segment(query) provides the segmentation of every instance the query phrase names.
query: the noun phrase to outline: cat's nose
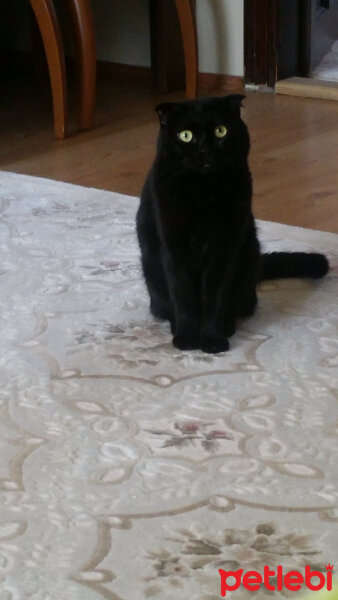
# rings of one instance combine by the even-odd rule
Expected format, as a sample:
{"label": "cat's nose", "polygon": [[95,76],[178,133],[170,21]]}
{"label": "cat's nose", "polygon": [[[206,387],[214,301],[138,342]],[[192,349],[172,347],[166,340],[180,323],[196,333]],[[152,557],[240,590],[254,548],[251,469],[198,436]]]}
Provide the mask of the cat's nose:
{"label": "cat's nose", "polygon": [[207,164],[209,165],[210,159],[209,152],[207,148],[202,148],[200,151],[200,160],[204,166],[204,164]]}
{"label": "cat's nose", "polygon": [[202,148],[201,148],[199,152],[199,157],[202,163],[203,162],[209,162],[210,153],[209,152],[208,148],[204,148],[206,147]]}
{"label": "cat's nose", "polygon": [[201,148],[199,152],[198,161],[199,167],[205,170],[205,169],[209,169],[211,165],[210,164],[210,159],[209,155],[208,150],[207,148]]}

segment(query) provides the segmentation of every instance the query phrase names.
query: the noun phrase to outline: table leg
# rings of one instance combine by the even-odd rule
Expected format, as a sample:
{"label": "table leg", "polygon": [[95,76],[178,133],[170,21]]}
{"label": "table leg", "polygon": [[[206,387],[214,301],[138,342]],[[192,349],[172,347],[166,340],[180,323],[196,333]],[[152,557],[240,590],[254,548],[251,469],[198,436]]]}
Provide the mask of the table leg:
{"label": "table leg", "polygon": [[68,0],[68,5],[72,19],[74,33],[77,68],[79,81],[80,95],[78,124],[80,129],[90,129],[92,125],[95,105],[96,89],[96,59],[95,36],[93,16],[91,7],[90,0]]}
{"label": "table leg", "polygon": [[41,34],[46,54],[48,65],[52,91],[54,114],[54,126],[55,134],[58,139],[63,139],[66,134],[67,100],[67,90],[64,53],[61,35],[57,18],[52,0],[30,0]]}
{"label": "table leg", "polygon": [[182,34],[186,69],[186,94],[188,98],[195,98],[197,93],[198,54],[196,26],[193,3],[193,0],[175,0],[177,10]]}

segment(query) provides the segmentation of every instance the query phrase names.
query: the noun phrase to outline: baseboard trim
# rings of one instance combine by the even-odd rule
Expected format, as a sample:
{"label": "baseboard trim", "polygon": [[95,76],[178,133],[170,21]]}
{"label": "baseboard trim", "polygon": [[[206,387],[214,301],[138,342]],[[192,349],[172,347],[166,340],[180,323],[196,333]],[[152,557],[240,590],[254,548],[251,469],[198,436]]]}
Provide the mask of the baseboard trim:
{"label": "baseboard trim", "polygon": [[[244,77],[221,74],[209,73],[199,73],[197,86],[199,94],[207,93],[211,91],[223,91],[229,93],[244,93]],[[143,67],[118,63],[99,60],[97,66],[99,72],[110,74],[115,77],[122,78],[134,78],[140,81],[152,81],[152,74],[151,67]]]}
{"label": "baseboard trim", "polygon": [[[223,74],[207,73],[198,73],[197,87],[199,96],[205,94],[215,91],[230,93],[243,93],[245,90],[243,77]],[[154,80],[151,67],[145,66],[139,66],[101,60],[97,60],[97,70],[99,74],[105,74],[112,77],[120,79],[127,79],[152,84]],[[25,67],[29,66],[33,68],[33,56],[31,52],[17,51],[11,54],[11,58],[15,60],[15,63]],[[75,69],[74,58],[68,56],[66,59],[67,67],[72,73]]]}
{"label": "baseboard trim", "polygon": [[135,79],[139,81],[152,82],[152,74],[151,67],[138,66],[121,63],[98,60],[97,63],[97,69],[99,73],[108,74],[120,79],[127,79],[131,78]]}
{"label": "baseboard trim", "polygon": [[[123,79],[133,78],[135,80],[148,82],[152,82],[152,73],[150,67],[136,66],[122,63],[112,62],[101,60],[97,60],[97,71],[100,73],[111,75],[116,78]],[[14,68],[29,68],[33,69],[35,65],[34,60],[34,53],[30,51],[7,51],[6,63],[14,64]],[[73,73],[75,70],[75,60],[73,56],[66,56],[65,59],[67,68]],[[44,54],[43,56],[43,62],[45,62]]]}
{"label": "baseboard trim", "polygon": [[282,80],[277,82],[275,88],[275,93],[279,94],[296,96],[338,101],[338,82],[325,81],[308,78],[293,77],[288,79]]}
{"label": "baseboard trim", "polygon": [[244,93],[244,81],[243,77],[230,75],[210,73],[198,73],[198,89],[199,93],[207,93],[211,91],[223,91],[229,93]]}

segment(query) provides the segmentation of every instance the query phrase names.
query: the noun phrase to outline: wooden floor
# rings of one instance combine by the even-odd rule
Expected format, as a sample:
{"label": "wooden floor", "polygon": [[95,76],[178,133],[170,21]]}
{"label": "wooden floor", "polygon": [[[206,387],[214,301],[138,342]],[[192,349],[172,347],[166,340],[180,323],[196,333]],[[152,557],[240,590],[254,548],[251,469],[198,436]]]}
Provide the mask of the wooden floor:
{"label": "wooden floor", "polygon": [[[157,118],[153,110],[154,104],[164,99],[153,94],[149,82],[114,81],[106,76],[99,84],[97,111],[94,130],[71,136],[63,142],[53,140],[49,90],[36,84],[29,76],[1,87],[0,129],[1,133],[0,169],[50,178],[139,196],[147,170],[153,160],[157,130]],[[251,163],[254,180],[254,212],[258,218],[334,232],[338,232],[338,102],[278,96],[272,94],[250,93],[245,101],[243,116],[249,126],[252,140]],[[183,97],[177,94],[165,98],[172,99]]]}

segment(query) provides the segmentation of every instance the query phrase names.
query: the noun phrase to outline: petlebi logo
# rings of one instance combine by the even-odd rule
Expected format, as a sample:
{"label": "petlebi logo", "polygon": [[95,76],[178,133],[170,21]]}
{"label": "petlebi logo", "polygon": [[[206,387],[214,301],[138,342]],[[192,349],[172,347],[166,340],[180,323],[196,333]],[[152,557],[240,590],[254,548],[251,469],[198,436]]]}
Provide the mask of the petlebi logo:
{"label": "petlebi logo", "polygon": [[[264,568],[263,574],[256,571],[247,571],[245,574],[243,568],[236,571],[226,571],[219,568],[219,572],[221,579],[221,596],[226,598],[227,592],[232,592],[237,590],[241,585],[249,591],[255,592],[263,588],[269,591],[281,591],[285,589],[292,591],[296,591],[301,590],[304,585],[311,591],[319,591],[325,589],[332,592],[332,579],[333,565],[329,564],[325,566],[326,570],[326,574],[320,571],[312,570],[310,566],[306,566],[304,574],[296,570],[284,572],[283,567],[279,566],[273,571],[267,564]],[[273,577],[274,584],[270,583]]]}

